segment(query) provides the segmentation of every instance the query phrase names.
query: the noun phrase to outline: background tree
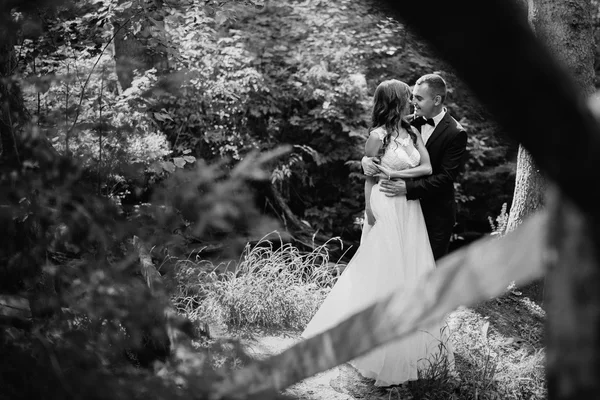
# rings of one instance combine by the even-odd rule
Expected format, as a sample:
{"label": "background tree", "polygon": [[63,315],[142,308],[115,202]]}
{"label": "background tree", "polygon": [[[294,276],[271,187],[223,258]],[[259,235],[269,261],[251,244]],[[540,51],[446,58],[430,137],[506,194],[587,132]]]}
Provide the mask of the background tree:
{"label": "background tree", "polygon": [[[598,382],[590,377],[600,373],[600,349],[598,345],[600,294],[589,285],[598,285],[600,259],[597,251],[598,221],[575,207],[569,198],[559,192],[553,191],[550,220],[555,224],[549,235],[549,251],[557,256],[549,259],[547,281],[548,337],[547,374],[550,399],[573,399],[597,396],[600,387]],[[532,24],[538,37],[545,43],[574,79],[584,98],[594,92],[594,50],[593,8],[590,0],[581,0],[565,2],[557,0],[529,0]],[[580,148],[574,157],[585,157],[586,149]],[[570,160],[569,150],[565,148],[565,157]],[[565,137],[570,133],[564,132]]]}
{"label": "background tree", "polygon": [[28,113],[25,107],[21,91],[19,87],[12,78],[13,74],[18,67],[18,60],[14,51],[14,47],[17,41],[18,26],[11,16],[11,8],[16,5],[9,2],[3,2],[0,6],[0,34],[3,38],[0,42],[0,131],[1,139],[0,156],[3,163],[8,163],[14,166],[19,162],[19,144],[17,138],[18,134],[17,129],[23,125],[28,119]]}
{"label": "background tree", "polygon": [[524,219],[537,210],[544,206],[544,202],[546,185],[546,181],[541,171],[536,165],[534,160],[530,153],[520,144],[517,159],[517,167],[515,181],[515,187],[511,206],[505,231],[507,233],[513,231]]}
{"label": "background tree", "polygon": [[[544,202],[546,183],[544,176],[536,165],[530,153],[520,144],[517,159],[517,166],[514,191],[505,232],[511,232],[529,215],[543,206]],[[528,16],[528,20],[533,30],[536,32],[540,24],[539,17],[537,13],[539,5],[538,0],[517,0],[522,6],[524,14]]]}
{"label": "background tree", "polygon": [[[529,24],[542,42],[546,44],[556,58],[570,73],[583,93],[588,95],[593,92],[595,79],[594,58],[594,28],[592,23],[595,13],[591,3],[586,1],[569,3],[558,6],[555,1],[539,0],[521,0],[520,3],[527,13]],[[512,231],[529,215],[543,206],[547,184],[547,180],[536,164],[532,156],[521,144],[519,148],[515,189],[511,208],[506,228],[507,233]],[[538,281],[523,290],[533,292],[534,296],[543,297],[545,292],[545,281]]]}

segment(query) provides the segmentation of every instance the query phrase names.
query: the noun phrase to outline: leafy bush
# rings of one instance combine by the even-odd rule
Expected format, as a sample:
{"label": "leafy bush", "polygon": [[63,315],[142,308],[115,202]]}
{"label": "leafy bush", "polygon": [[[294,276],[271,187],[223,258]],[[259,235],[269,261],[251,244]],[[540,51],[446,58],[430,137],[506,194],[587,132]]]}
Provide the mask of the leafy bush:
{"label": "leafy bush", "polygon": [[[368,124],[369,94],[380,80],[393,76],[411,82],[439,62],[417,54],[402,25],[372,11],[369,4],[347,0],[271,3],[263,9],[251,8],[256,2],[151,1],[80,0],[37,11],[40,2],[23,1],[0,18],[12,24],[1,32],[12,35],[0,60],[0,112],[2,141],[0,169],[1,205],[0,294],[28,301],[32,315],[3,319],[11,326],[0,332],[0,353],[4,359],[0,385],[10,397],[91,398],[205,397],[211,382],[220,378],[212,369],[206,352],[179,346],[167,366],[164,362],[169,354],[170,296],[168,284],[152,291],[140,277],[139,254],[130,244],[137,235],[156,258],[172,259],[192,247],[219,242],[223,258],[243,256],[235,266],[222,273],[209,260],[176,262],[176,304],[199,324],[204,318],[218,317],[235,326],[301,327],[310,319],[337,274],[323,245],[306,256],[290,245],[264,240],[243,250],[244,244],[278,227],[255,203],[257,196],[251,189],[258,182],[270,182],[311,229],[358,239],[357,218],[361,217],[363,205],[359,160]],[[487,191],[507,150],[493,140],[494,128],[482,123],[477,113],[455,101],[448,105],[475,134],[469,145],[473,155],[459,193],[463,205],[472,207],[475,182]],[[118,39],[145,49],[140,67],[125,80],[119,60],[128,55],[114,42]],[[156,370],[154,375],[131,367],[131,359]],[[283,142],[290,150],[259,156],[254,152],[277,149]],[[77,374],[67,382],[63,376],[66,369]]]}
{"label": "leafy bush", "polygon": [[[141,236],[148,246],[173,240],[175,226],[184,218],[186,229],[200,239],[209,234],[219,234],[222,242],[235,252],[239,234],[258,231],[265,226],[274,227],[255,208],[248,182],[269,178],[259,165],[271,162],[273,155],[249,156],[232,171],[199,163],[196,168],[173,174],[157,192],[145,217],[150,220],[152,229],[141,229],[139,218],[129,221],[113,202],[96,194],[81,173],[81,167],[71,159],[50,152],[33,140],[22,147],[31,149],[32,158],[23,160],[23,164],[36,166],[2,172],[0,184],[3,189],[2,240],[5,245],[0,253],[1,292],[20,297],[27,292],[34,321],[18,318],[14,320],[25,327],[24,332],[17,324],[1,332],[0,349],[4,360],[0,385],[19,397],[70,398],[71,382],[64,383],[62,368],[76,369],[77,391],[91,398],[104,398],[105,394],[92,395],[101,381],[115,398],[131,398],[137,389],[126,390],[122,377],[138,376],[140,380],[149,380],[149,387],[160,387],[153,395],[157,398],[177,385],[208,391],[208,384],[201,388],[194,381],[201,375],[205,380],[214,375],[209,358],[201,352],[177,349],[169,365],[164,364],[174,343],[165,325],[174,317],[164,314],[170,303],[165,288],[156,287],[152,292],[139,276],[138,254],[128,243],[134,234]],[[28,380],[5,381],[15,373],[9,357],[18,357],[17,369],[26,376],[45,370],[37,389],[27,388]],[[143,366],[164,368],[169,380],[132,370],[129,358]],[[35,330],[27,331],[33,323]]]}

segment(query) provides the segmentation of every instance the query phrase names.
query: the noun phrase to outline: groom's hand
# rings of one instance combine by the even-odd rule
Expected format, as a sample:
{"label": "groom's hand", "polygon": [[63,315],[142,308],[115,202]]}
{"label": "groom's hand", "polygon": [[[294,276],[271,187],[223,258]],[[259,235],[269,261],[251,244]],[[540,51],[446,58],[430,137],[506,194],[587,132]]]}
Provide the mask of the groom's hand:
{"label": "groom's hand", "polygon": [[362,167],[365,175],[370,176],[372,176],[380,172],[379,171],[379,170],[373,161],[374,160],[370,157],[364,156],[361,161]]}
{"label": "groom's hand", "polygon": [[380,188],[379,190],[389,197],[392,197],[400,195],[406,195],[406,185],[405,180],[399,179],[397,180],[380,180],[379,183]]}

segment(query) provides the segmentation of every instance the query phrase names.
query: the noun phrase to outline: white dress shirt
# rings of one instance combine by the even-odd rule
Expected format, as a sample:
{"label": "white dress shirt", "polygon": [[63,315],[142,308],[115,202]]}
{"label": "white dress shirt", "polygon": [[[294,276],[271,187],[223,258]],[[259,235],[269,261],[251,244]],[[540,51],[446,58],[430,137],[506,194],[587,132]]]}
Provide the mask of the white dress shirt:
{"label": "white dress shirt", "polygon": [[426,124],[422,125],[421,129],[421,133],[423,141],[426,144],[431,135],[444,116],[447,111],[445,107],[440,113],[432,118],[434,122],[435,126],[430,126],[432,125]]}

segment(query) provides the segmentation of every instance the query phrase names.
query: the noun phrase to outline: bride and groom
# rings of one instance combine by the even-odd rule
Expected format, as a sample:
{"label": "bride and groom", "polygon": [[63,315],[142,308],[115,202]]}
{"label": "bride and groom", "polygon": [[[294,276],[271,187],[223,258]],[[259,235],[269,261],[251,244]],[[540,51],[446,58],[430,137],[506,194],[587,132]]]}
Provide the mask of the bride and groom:
{"label": "bride and groom", "polygon": [[[303,333],[303,337],[308,338],[333,327],[343,320],[392,292],[409,288],[423,275],[435,268],[435,261],[447,253],[455,217],[454,181],[463,164],[466,151],[467,135],[461,125],[449,114],[444,105],[447,92],[446,83],[438,74],[428,74],[418,79],[411,92],[409,85],[397,80],[388,80],[381,83],[375,91],[371,127],[362,164],[367,179],[365,185],[366,208],[360,247]],[[418,372],[442,357],[453,367],[453,355],[449,346],[448,333],[441,323],[381,347],[350,362],[362,375],[375,381],[376,386],[390,386],[418,379]],[[408,115],[411,102],[414,107],[414,114]]]}

